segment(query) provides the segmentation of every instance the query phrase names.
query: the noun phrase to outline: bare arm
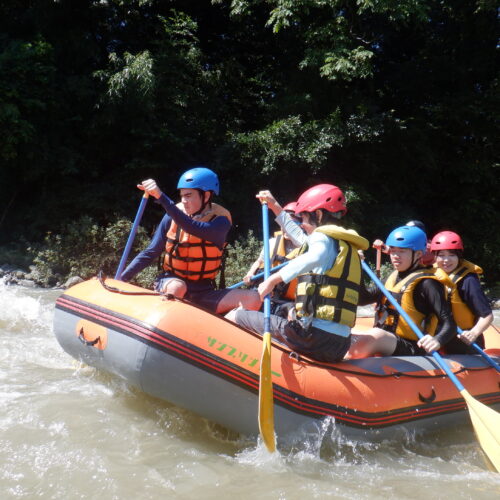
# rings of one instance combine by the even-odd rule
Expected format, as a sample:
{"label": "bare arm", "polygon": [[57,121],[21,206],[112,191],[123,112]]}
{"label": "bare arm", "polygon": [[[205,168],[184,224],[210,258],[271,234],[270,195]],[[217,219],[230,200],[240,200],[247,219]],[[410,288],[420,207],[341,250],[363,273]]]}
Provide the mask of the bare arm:
{"label": "bare arm", "polygon": [[469,345],[474,342],[475,342],[478,337],[490,326],[493,321],[493,315],[492,313],[484,317],[480,317],[474,326],[469,330],[464,330],[458,337],[465,343]]}

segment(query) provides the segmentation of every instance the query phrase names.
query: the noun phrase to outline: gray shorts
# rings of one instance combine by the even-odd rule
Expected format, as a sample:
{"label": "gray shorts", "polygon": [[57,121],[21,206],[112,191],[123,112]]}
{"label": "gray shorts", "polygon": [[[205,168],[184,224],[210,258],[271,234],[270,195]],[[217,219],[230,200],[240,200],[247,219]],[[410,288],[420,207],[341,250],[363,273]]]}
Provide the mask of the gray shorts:
{"label": "gray shorts", "polygon": [[[287,319],[274,315],[270,315],[270,332],[272,337],[296,352],[322,362],[334,363],[342,360],[350,347],[351,337],[342,337],[326,331],[314,327],[304,330],[300,321],[288,321]],[[264,313],[257,311],[236,310],[235,315],[235,319],[237,324],[256,332],[263,334],[264,324]]]}

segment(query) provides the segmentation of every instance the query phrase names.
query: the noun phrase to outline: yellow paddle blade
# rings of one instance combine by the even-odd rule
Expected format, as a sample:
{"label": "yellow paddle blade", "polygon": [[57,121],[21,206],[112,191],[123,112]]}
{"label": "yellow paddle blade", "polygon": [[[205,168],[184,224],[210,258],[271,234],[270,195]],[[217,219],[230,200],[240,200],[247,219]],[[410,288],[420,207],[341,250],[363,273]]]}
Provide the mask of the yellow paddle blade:
{"label": "yellow paddle blade", "polygon": [[471,396],[466,389],[459,391],[464,398],[468,406],[470,417],[478,440],[486,456],[495,468],[497,472],[500,472],[500,414],[491,408],[478,401]]}
{"label": "yellow paddle blade", "polygon": [[271,369],[271,333],[265,332],[263,338],[263,348],[260,367],[259,396],[259,408],[258,417],[260,433],[267,448],[271,453],[275,451],[274,417],[273,400],[273,393]]}

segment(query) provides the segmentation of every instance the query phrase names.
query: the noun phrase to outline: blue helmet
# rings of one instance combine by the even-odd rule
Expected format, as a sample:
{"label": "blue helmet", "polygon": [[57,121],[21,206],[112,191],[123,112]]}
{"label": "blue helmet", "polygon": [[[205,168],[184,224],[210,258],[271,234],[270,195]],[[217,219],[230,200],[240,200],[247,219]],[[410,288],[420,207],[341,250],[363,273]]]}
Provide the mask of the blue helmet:
{"label": "blue helmet", "polygon": [[409,248],[415,251],[425,251],[427,244],[427,237],[424,231],[415,226],[401,226],[392,231],[387,238],[386,245],[389,246],[403,248]]}
{"label": "blue helmet", "polygon": [[210,169],[203,167],[195,167],[183,173],[178,182],[177,189],[199,189],[203,191],[213,191],[217,196],[219,193],[219,181],[217,175]]}

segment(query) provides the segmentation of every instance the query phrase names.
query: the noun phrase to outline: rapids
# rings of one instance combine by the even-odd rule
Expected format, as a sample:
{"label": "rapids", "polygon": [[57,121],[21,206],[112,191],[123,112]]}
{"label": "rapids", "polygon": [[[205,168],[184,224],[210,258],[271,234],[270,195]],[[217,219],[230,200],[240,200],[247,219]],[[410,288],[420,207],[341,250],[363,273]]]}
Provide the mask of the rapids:
{"label": "rapids", "polygon": [[298,438],[277,454],[269,455],[261,443],[232,433],[196,415],[146,395],[121,380],[76,362],[60,348],[52,332],[52,318],[57,291],[7,286],[0,280],[0,405],[0,489],[3,498],[125,499],[252,498],[293,499],[297,498],[418,499],[422,498],[489,499],[500,496],[500,475],[487,470],[469,423],[431,436],[398,435],[393,440],[376,443],[347,440],[338,433],[334,421],[325,421],[319,434]]}

